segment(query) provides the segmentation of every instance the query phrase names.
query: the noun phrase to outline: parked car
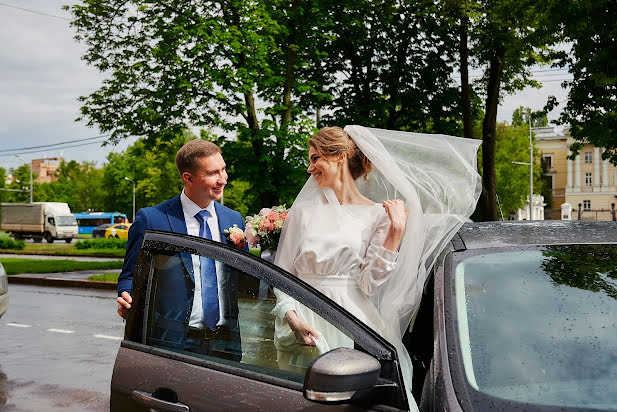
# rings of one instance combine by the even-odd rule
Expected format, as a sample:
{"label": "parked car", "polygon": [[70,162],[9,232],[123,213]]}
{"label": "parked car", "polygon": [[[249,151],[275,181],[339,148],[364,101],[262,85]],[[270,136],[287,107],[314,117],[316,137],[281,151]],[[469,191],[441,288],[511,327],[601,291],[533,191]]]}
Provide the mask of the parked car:
{"label": "parked car", "polygon": [[105,229],[105,238],[109,238],[128,239],[128,232],[131,225],[130,223],[120,223],[111,225]]}
{"label": "parked car", "polygon": [[9,300],[8,291],[8,280],[7,275],[1,263],[0,264],[0,319],[6,311],[8,307]]}
{"label": "parked car", "polygon": [[113,225],[111,224],[113,223],[107,223],[99,225],[92,230],[92,237],[95,238],[103,238],[107,237],[105,235],[106,229]]}
{"label": "parked car", "polygon": [[[418,314],[403,340],[413,362],[414,377],[412,387],[406,388],[400,374],[400,358],[395,347],[333,302],[294,276],[258,258],[227,245],[185,235],[151,231],[146,232],[138,260],[133,293],[133,303],[126,322],[125,335],[118,352],[111,382],[110,410],[218,410],[235,409],[344,410],[352,404],[363,409],[407,410],[407,389],[411,390],[422,411],[448,411],[523,410],[532,411],[617,410],[617,241],[617,224],[613,222],[545,222],[500,222],[464,224],[438,259],[427,281]],[[186,352],[183,345],[188,325],[187,302],[172,301],[171,295],[181,289],[191,294],[191,253],[212,258],[237,275],[237,296],[242,352],[241,361]],[[282,364],[273,341],[275,299],[272,288],[283,291],[330,322],[349,339],[350,345],[319,355],[309,353]]]}

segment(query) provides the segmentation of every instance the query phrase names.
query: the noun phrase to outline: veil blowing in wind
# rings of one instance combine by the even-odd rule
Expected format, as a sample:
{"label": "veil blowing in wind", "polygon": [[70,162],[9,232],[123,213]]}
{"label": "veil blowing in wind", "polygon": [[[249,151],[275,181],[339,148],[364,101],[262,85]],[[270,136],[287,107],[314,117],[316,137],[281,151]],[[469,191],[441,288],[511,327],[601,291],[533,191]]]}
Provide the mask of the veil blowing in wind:
{"label": "veil blowing in wind", "polygon": [[[477,151],[481,141],[437,134],[424,134],[368,128],[354,125],[345,127],[344,131],[373,165],[372,170],[365,177],[357,178],[355,184],[363,196],[376,203],[378,211],[382,202],[392,199],[402,199],[409,214],[405,230],[393,267],[383,279],[373,277],[371,285],[360,285],[373,306],[365,319],[359,318],[380,333],[396,347],[400,357],[411,409],[416,409],[410,392],[412,368],[410,358],[402,344],[401,338],[416,315],[428,273],[438,256],[463,223],[468,220],[474,210],[481,191],[481,180],[477,170]],[[331,232],[336,231],[340,239],[346,239],[344,231],[349,230],[350,243],[357,237],[357,228],[335,222],[350,222],[355,213],[356,222],[363,222],[359,210],[342,204],[331,188],[319,186],[312,175],[297,197],[289,212],[289,217],[283,229],[275,264],[299,276],[296,270],[298,252],[307,241],[297,217],[308,215],[319,216],[320,221],[333,222],[330,226],[324,225],[322,241],[327,242]],[[316,342],[321,352],[345,344],[326,332],[324,341]],[[277,305],[281,316],[287,309],[285,299],[281,298]],[[329,250],[316,248],[315,261],[323,260],[319,253],[327,254]],[[318,235],[311,241],[318,244],[321,240]],[[338,303],[355,314],[343,301]],[[324,280],[322,289],[331,288]],[[364,282],[360,276],[356,282]]]}

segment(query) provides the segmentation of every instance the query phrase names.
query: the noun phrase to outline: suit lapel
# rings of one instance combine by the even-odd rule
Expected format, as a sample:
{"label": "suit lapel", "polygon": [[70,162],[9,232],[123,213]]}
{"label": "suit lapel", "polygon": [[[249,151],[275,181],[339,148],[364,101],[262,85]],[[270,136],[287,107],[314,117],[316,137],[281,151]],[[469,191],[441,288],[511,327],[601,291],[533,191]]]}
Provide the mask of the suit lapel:
{"label": "suit lapel", "polygon": [[180,196],[175,197],[177,198],[172,199],[166,211],[167,216],[171,231],[177,233],[183,234],[187,234],[187,229],[181,202],[180,200]]}
{"label": "suit lapel", "polygon": [[221,241],[222,243],[227,244],[227,241],[226,234],[223,232],[231,227],[229,216],[226,211],[219,203],[215,202],[214,205],[217,215],[218,222]]}
{"label": "suit lapel", "polygon": [[[184,213],[182,208],[182,204],[180,200],[180,196],[176,196],[169,204],[166,213],[169,225],[172,232],[186,235],[187,233],[186,223],[184,217]],[[189,275],[192,282],[194,283],[193,265],[192,262],[191,255],[187,253],[181,253],[181,258],[186,271]]]}

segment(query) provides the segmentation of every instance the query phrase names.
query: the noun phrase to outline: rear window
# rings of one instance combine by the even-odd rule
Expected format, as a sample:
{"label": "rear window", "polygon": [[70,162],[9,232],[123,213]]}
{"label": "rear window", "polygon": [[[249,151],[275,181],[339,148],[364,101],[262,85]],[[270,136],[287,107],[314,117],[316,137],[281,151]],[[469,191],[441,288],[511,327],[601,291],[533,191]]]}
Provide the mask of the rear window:
{"label": "rear window", "polygon": [[476,255],[460,261],[455,267],[456,323],[465,376],[469,385],[479,392],[506,400],[544,405],[605,410],[617,410],[617,245],[566,245],[522,250],[511,250]]}

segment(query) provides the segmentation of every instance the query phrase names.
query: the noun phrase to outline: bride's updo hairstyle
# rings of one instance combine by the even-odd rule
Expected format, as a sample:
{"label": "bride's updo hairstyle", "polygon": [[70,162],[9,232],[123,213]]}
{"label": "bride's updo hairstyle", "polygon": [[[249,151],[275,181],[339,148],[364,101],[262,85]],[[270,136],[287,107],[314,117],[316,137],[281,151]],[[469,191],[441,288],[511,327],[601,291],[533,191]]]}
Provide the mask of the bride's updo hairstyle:
{"label": "bride's updo hairstyle", "polygon": [[324,127],[318,131],[316,135],[309,139],[309,145],[315,148],[319,154],[328,160],[332,160],[344,156],[348,158],[348,164],[351,175],[354,180],[366,175],[371,172],[373,166],[369,159],[362,153],[355,143],[343,129],[339,127]]}

